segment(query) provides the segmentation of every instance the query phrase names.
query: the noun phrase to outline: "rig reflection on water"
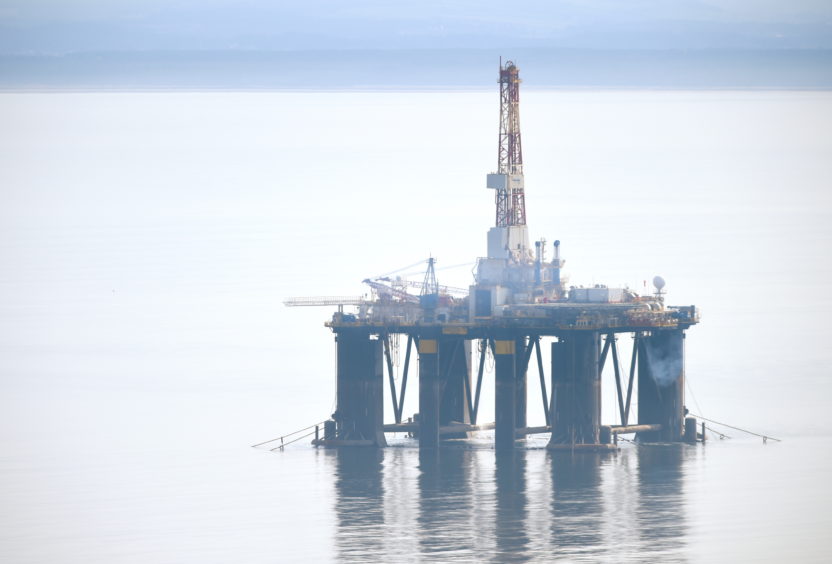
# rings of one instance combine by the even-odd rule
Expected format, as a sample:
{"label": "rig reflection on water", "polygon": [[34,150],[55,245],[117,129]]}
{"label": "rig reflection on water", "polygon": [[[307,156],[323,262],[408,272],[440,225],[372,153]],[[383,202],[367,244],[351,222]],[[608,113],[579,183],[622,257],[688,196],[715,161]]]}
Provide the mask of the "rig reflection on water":
{"label": "rig reflection on water", "polygon": [[698,453],[680,444],[623,449],[616,456],[585,452],[579,456],[543,450],[497,451],[496,460],[492,449],[446,447],[438,451],[401,448],[377,449],[336,449],[325,451],[334,467],[335,480],[336,550],[339,561],[417,561],[440,556],[443,561],[479,561],[485,553],[495,562],[518,561],[685,561],[686,516],[684,462]]}

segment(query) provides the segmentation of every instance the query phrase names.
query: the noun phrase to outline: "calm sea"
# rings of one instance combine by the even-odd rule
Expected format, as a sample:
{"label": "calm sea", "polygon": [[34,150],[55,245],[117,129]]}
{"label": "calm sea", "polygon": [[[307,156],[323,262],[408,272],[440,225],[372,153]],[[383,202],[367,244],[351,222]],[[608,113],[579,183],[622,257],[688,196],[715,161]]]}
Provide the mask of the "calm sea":
{"label": "calm sea", "polygon": [[[418,281],[427,256],[437,257],[440,284],[466,286],[493,219],[493,196],[483,185],[496,160],[498,105],[496,92],[0,93],[0,560],[13,563],[418,561],[825,562],[832,558],[827,538],[832,522],[832,453],[829,324],[832,308],[832,92],[527,91],[521,104],[528,218],[532,237],[559,240],[572,283],[643,286],[658,273],[666,279],[669,303],[700,306],[704,319],[687,336],[687,404],[692,412],[780,439],[767,441],[714,425],[707,445],[624,446],[616,455],[551,455],[533,438],[512,456],[496,456],[489,435],[426,457],[402,436],[388,449],[327,451],[300,442],[279,453],[249,446],[322,420],[334,410],[334,344],[324,324],[330,310],[283,307],[288,296],[362,295],[362,279],[398,269]],[[543,423],[535,372],[529,374],[529,424]],[[493,419],[493,374],[487,373],[480,420]],[[614,386],[605,375],[604,418],[616,424]],[[417,411],[413,385],[404,412]]]}

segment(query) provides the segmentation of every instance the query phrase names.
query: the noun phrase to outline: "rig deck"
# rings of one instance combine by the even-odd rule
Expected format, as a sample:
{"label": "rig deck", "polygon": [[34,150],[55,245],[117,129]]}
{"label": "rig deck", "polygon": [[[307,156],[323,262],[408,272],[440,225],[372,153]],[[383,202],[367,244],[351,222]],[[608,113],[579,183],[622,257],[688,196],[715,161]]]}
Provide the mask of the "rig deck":
{"label": "rig deck", "polygon": [[[642,323],[636,326],[632,319],[623,323],[628,309],[624,303],[580,307],[576,304],[547,304],[539,306],[545,315],[445,323],[390,323],[370,318],[361,321],[337,312],[327,325],[336,334],[338,363],[338,407],[336,437],[369,440],[378,447],[386,444],[384,432],[408,432],[417,437],[421,448],[437,447],[441,437],[461,438],[474,431],[494,429],[497,448],[512,447],[516,438],[535,433],[552,433],[550,447],[609,444],[616,434],[636,432],[641,440],[675,441],[684,439],[684,331],[699,321],[694,306],[638,314]],[[612,355],[621,427],[601,425],[601,376],[608,356]],[[477,425],[486,354],[490,351],[495,360],[495,423]],[[527,375],[533,354],[536,360],[546,424],[538,427],[527,427]],[[419,413],[409,422],[404,422],[402,412],[414,350],[419,367]],[[397,388],[394,374],[390,336],[403,334],[407,339],[401,383]],[[632,361],[627,375],[620,370],[618,339],[623,332],[633,335]],[[386,371],[395,424],[383,424],[383,379]],[[638,425],[629,425],[633,390],[638,388]],[[551,369],[544,368],[541,351],[547,340],[551,349]],[[472,367],[472,350],[476,350],[476,373]],[[593,322],[584,323],[580,319],[592,316]]]}

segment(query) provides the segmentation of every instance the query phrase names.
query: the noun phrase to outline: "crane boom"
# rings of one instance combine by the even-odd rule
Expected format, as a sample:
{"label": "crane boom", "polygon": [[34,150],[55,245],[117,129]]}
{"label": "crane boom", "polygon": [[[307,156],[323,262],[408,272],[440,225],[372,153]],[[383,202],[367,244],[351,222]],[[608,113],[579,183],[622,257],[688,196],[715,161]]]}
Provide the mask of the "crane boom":
{"label": "crane boom", "polygon": [[[437,285],[438,289],[440,293],[449,294],[467,295],[469,291],[468,289],[457,287],[442,285]],[[399,281],[396,281],[396,284],[406,285],[410,287],[419,288],[423,288],[423,282],[420,282],[408,280],[403,280]]]}
{"label": "crane boom", "polygon": [[368,279],[363,280],[363,282],[372,288],[377,293],[380,298],[394,298],[402,302],[417,304],[419,303],[419,298],[408,293],[405,290],[386,285],[380,282]]}
{"label": "crane boom", "polygon": [[285,299],[283,304],[288,307],[317,306],[359,306],[370,302],[362,297],[350,296],[316,296],[314,297],[293,297]]}

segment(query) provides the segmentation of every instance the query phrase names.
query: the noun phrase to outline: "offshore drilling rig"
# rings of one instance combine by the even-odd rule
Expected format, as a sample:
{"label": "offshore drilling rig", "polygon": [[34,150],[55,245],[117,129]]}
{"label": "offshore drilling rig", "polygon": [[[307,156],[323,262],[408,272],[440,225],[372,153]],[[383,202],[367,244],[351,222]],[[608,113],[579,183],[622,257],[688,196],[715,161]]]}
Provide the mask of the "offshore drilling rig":
{"label": "offshore drilling rig", "polygon": [[[496,449],[513,448],[516,440],[535,433],[550,433],[549,449],[612,450],[619,434],[636,433],[639,441],[696,441],[696,421],[686,416],[684,401],[684,331],[700,320],[696,306],[666,306],[661,277],[654,277],[655,294],[642,296],[628,289],[603,286],[567,288],[561,275],[560,241],[554,241],[551,260],[547,260],[546,240],[538,240],[531,247],[526,222],[522,147],[519,117],[519,69],[509,60],[499,68],[500,110],[497,170],[487,175],[486,187],[495,191],[496,218],[487,235],[487,255],[478,259],[474,284],[466,289],[439,286],[431,258],[422,284],[396,278],[367,279],[372,297],[292,298],[283,303],[290,306],[322,305],[339,307],[326,325],[335,333],[337,344],[337,409],[317,443],[325,446],[386,445],[385,432],[407,432],[418,439],[420,448],[436,448],[442,438],[463,438],[476,431],[494,428]],[[601,424],[601,374],[610,355],[614,369],[620,425]],[[533,353],[537,363],[545,425],[531,428],[527,424],[527,373]],[[482,425],[476,423],[487,355],[493,355],[495,378],[495,422]],[[414,348],[417,354],[419,413],[403,422],[403,408]],[[391,337],[401,335],[407,338],[401,382],[397,391]],[[628,374],[620,367],[617,335],[633,334],[632,356]],[[384,424],[384,378],[387,372],[394,423]],[[540,351],[547,342],[551,348],[551,365],[547,375]],[[638,399],[637,422],[630,425],[630,411],[634,389]],[[408,291],[412,287],[420,288],[419,296]],[[345,307],[358,308],[352,314]]]}

